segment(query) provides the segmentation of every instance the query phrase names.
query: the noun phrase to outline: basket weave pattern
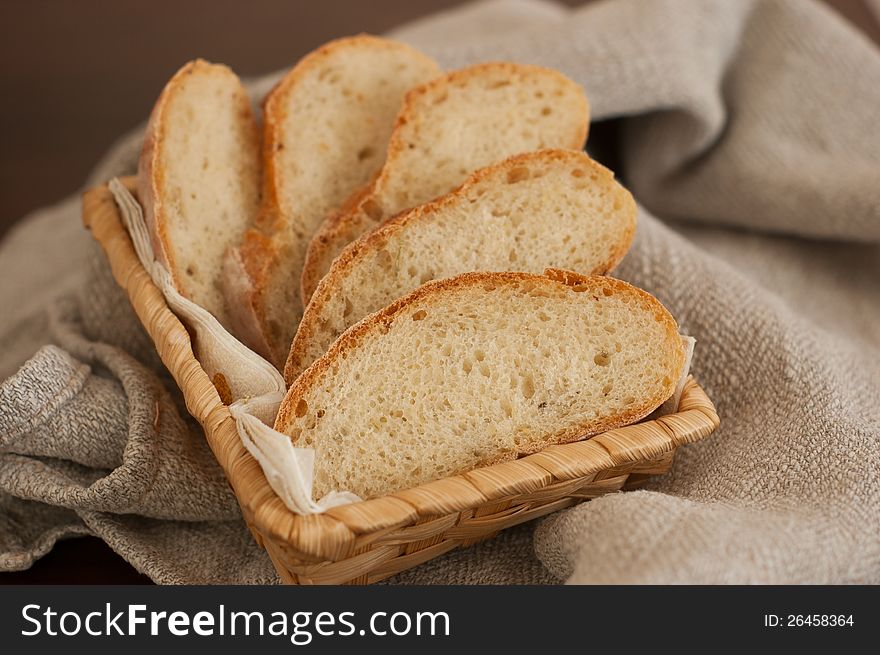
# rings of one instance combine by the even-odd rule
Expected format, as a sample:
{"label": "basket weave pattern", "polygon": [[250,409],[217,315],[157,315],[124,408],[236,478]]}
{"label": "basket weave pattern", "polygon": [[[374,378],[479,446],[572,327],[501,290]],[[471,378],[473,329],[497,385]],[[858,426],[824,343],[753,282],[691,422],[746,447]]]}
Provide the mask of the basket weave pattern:
{"label": "basket weave pattern", "polygon": [[127,295],[163,361],[183,393],[188,410],[203,427],[207,441],[229,481],[256,541],[265,548],[283,581],[295,584],[371,583],[393,575],[459,547],[490,538],[502,530],[592,498],[639,485],[649,477],[669,470],[677,447],[700,440],[716,430],[719,420],[713,404],[692,378],[687,381],[677,413],[607,432],[585,441],[553,446],[524,458],[479,469],[378,498],[333,508],[320,515],[299,516],[290,511],[271,489],[258,463],[243,447],[233,419],[218,392],[193,355],[189,334],[167,305],[164,298],[138,260],[109,190],[103,185],[86,192],[83,199],[83,220],[107,255],[114,277]]}

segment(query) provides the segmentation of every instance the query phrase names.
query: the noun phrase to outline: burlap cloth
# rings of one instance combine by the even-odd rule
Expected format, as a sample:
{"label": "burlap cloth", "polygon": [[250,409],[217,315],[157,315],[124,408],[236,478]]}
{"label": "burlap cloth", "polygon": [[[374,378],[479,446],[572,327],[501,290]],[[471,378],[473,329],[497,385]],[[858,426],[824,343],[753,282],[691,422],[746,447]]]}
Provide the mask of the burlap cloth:
{"label": "burlap cloth", "polygon": [[[616,274],[657,294],[698,343],[694,372],[718,406],[723,426],[711,439],[681,450],[672,472],[652,482],[647,490],[606,496],[397,576],[397,582],[827,583],[880,582],[880,132],[880,56],[873,45],[825,7],[809,1],[613,0],[573,11],[546,3],[501,1],[471,5],[403,28],[395,33],[452,67],[496,58],[555,66],[586,86],[596,119],[620,119],[594,126],[593,140],[616,138],[621,175],[642,205],[636,243]],[[156,582],[276,582],[267,557],[251,542],[234,501],[198,430],[79,219],[77,198],[31,216],[5,240],[0,251],[0,377],[12,376],[0,387],[0,570],[25,569],[62,537],[94,533]],[[122,140],[93,174],[90,184],[133,170],[139,141],[137,133]],[[269,87],[276,75],[253,83],[256,94]]]}

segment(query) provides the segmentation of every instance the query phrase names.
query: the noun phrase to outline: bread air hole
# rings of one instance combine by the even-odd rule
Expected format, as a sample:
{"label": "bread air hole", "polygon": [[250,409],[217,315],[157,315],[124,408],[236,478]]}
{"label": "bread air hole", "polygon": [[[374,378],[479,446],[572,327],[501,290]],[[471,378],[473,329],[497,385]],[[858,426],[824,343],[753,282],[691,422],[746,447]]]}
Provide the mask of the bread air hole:
{"label": "bread air hole", "polygon": [[299,418],[303,417],[308,411],[308,406],[307,402],[303,399],[299,399],[295,408],[295,417]]}
{"label": "bread air hole", "polygon": [[372,199],[367,199],[362,205],[362,209],[367,216],[374,221],[380,221],[383,217],[383,209],[379,203]]}
{"label": "bread air hole", "polygon": [[418,321],[422,320],[427,316],[427,312],[424,310],[419,310],[412,314],[412,320],[414,321]]}
{"label": "bread air hole", "polygon": [[534,380],[531,374],[524,374],[522,377],[521,390],[523,397],[527,400],[532,398],[535,394],[535,389]]}
{"label": "bread air hole", "polygon": [[607,396],[613,389],[613,383],[609,382],[603,386],[602,392],[604,396]]}
{"label": "bread air hole", "polygon": [[526,428],[518,428],[514,436],[514,445],[518,448],[522,447],[529,442],[529,437]]}
{"label": "bread air hole", "polygon": [[392,272],[394,269],[394,260],[390,252],[383,248],[377,254],[378,265],[383,272],[387,274]]}
{"label": "bread air hole", "polygon": [[553,110],[548,106],[546,106],[542,108],[541,113],[543,116],[547,116],[551,114]]}
{"label": "bread air hole", "polygon": [[357,156],[358,161],[362,162],[368,159],[373,157],[376,153],[375,149],[369,146],[363,148],[358,151]]}
{"label": "bread air hole", "polygon": [[520,182],[529,178],[529,168],[522,166],[517,166],[510,170],[507,175],[507,183],[512,184]]}
{"label": "bread air hole", "polygon": [[607,351],[602,351],[594,356],[594,363],[600,366],[604,367],[609,365],[611,361],[611,356]]}

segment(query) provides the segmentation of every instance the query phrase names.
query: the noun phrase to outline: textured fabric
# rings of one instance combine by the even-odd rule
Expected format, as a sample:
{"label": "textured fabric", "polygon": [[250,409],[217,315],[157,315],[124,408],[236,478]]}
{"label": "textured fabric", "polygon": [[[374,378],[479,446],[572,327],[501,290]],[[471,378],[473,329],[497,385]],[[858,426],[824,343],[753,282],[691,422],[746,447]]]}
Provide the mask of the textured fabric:
{"label": "textured fabric", "polygon": [[[504,0],[468,5],[405,27],[394,34],[433,55],[449,68],[484,60],[507,59],[557,67],[586,87],[595,119],[616,119],[593,124],[590,143],[611,143],[620,161],[617,172],[641,203],[636,243],[615,274],[656,294],[698,342],[692,370],[717,405],[723,424],[713,437],[681,450],[671,472],[650,482],[645,490],[607,496],[508,531],[489,542],[444,556],[394,578],[399,583],[622,583],[880,583],[880,135],[874,126],[880,99],[880,57],[876,48],[821,4],[780,0],[611,0],[574,10],[547,3]],[[98,534],[139,569],[160,582],[275,582],[269,559],[253,544],[211,455],[101,257],[80,225],[73,199],[26,220],[0,247],[0,301],[7,310],[0,320],[0,376],[12,376],[0,389],[0,569],[22,569],[67,535]],[[132,171],[141,137],[138,132],[121,140],[96,169],[91,182]],[[254,82],[255,96],[267,90],[278,74]]]}

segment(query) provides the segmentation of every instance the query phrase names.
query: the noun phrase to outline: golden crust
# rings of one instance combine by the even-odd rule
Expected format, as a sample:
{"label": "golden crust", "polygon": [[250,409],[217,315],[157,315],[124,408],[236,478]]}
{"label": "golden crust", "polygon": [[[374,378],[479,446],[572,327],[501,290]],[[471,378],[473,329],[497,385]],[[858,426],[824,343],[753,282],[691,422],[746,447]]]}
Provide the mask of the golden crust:
{"label": "golden crust", "polygon": [[[547,149],[516,155],[472,173],[463,184],[446,195],[414,208],[402,212],[390,218],[374,230],[363,235],[348,245],[334,260],[329,270],[318,283],[310,299],[297,332],[291,345],[284,369],[285,380],[289,386],[303,369],[303,361],[307,346],[314,337],[323,308],[338,289],[339,283],[364,253],[380,248],[394,233],[412,223],[427,220],[447,206],[456,204],[474,186],[504,171],[523,165],[534,165],[546,161],[556,161],[580,166],[588,165],[610,184],[614,181],[614,174],[602,165],[590,159],[581,151]],[[636,208],[631,196],[623,187],[615,185],[615,190],[622,196],[621,209],[625,228],[617,242],[609,245],[610,249],[608,258],[586,273],[594,275],[606,274],[620,262],[628,250],[634,237],[636,221]]]}
{"label": "golden crust", "polygon": [[365,340],[379,334],[397,318],[418,302],[441,298],[446,294],[487,284],[500,285],[518,285],[528,281],[540,284],[559,285],[600,297],[605,289],[609,289],[615,294],[626,293],[645,309],[652,312],[666,330],[670,346],[677,354],[674,372],[661,392],[615,417],[601,421],[587,421],[561,432],[548,435],[541,445],[529,451],[518,451],[483,464],[497,463],[539,450],[548,445],[574,441],[632,423],[646,416],[671,396],[684,365],[685,353],[674,318],[658,300],[648,293],[623,281],[605,276],[587,276],[560,269],[547,269],[544,275],[513,272],[488,272],[466,273],[452,278],[429,282],[351,327],[337,340],[326,354],[317,360],[292,383],[281,405],[275,423],[275,429],[287,435],[298,402],[312,386],[316,385],[332,366]]}
{"label": "golden crust", "polygon": [[[383,221],[372,220],[364,210],[365,204],[380,194],[398,155],[406,149],[408,135],[403,127],[410,123],[414,123],[425,107],[431,105],[433,96],[444,93],[451,86],[466,84],[471,79],[502,71],[511,76],[537,72],[556,78],[565,85],[575,84],[571,80],[556,70],[533,65],[516,64],[508,62],[488,62],[450,72],[411,90],[406,96],[392,132],[386,156],[386,162],[373,184],[369,188],[348,211],[339,212],[325,220],[313,237],[308,249],[301,281],[301,295],[304,306],[308,304],[320,280],[326,273],[336,255],[350,242]],[[579,97],[583,104],[581,110],[584,120],[577,125],[564,147],[574,150],[582,149],[588,135],[590,108],[585,94],[581,93]]]}

